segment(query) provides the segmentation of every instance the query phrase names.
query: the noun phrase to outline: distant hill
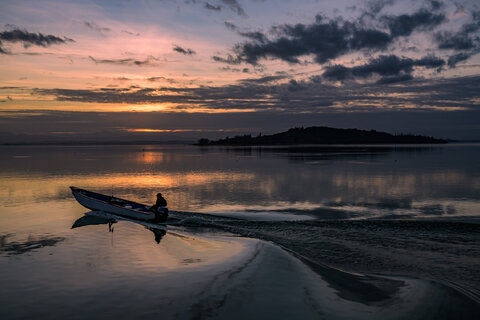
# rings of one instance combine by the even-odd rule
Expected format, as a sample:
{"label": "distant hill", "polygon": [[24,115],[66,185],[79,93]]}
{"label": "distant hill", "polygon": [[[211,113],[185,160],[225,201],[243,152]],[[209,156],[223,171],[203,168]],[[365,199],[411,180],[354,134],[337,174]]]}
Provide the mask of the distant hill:
{"label": "distant hill", "polygon": [[292,128],[287,131],[271,135],[260,135],[253,137],[250,135],[236,136],[231,138],[227,137],[223,139],[212,141],[205,139],[199,139],[197,145],[203,145],[201,146],[212,145],[241,146],[262,145],[286,145],[309,144],[436,144],[447,143],[446,140],[430,137],[418,135],[404,135],[406,134],[394,135],[383,132],[379,132],[374,130],[344,129],[325,127],[310,127],[302,128]]}

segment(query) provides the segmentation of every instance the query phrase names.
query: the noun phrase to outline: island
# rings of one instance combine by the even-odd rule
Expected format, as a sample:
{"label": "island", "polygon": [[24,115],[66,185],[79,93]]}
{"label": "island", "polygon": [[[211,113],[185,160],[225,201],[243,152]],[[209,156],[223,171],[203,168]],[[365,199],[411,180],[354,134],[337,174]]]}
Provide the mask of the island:
{"label": "island", "polygon": [[402,134],[394,135],[384,132],[380,132],[375,130],[343,129],[320,126],[306,127],[300,127],[292,128],[287,131],[270,135],[264,135],[252,136],[251,134],[220,139],[215,141],[203,138],[199,140],[196,145],[203,146],[217,145],[224,146],[243,146],[266,145],[283,145],[328,144],[446,144],[446,140],[427,136],[407,134]]}

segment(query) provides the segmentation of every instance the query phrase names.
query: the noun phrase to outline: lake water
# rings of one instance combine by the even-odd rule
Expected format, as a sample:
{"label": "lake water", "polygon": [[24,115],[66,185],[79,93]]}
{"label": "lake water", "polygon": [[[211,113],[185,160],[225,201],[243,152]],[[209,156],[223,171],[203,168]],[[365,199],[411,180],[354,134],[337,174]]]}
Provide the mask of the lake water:
{"label": "lake water", "polygon": [[[480,313],[480,144],[451,144],[430,146],[309,146],[242,148],[200,147],[180,145],[120,146],[0,146],[0,319],[116,318],[121,319],[162,317],[183,319],[284,318],[373,318],[372,314],[383,318],[472,318]],[[161,192],[168,201],[171,217],[166,226],[152,226],[90,213],[76,202],[68,186],[75,186],[144,203],[153,203],[157,192]]]}

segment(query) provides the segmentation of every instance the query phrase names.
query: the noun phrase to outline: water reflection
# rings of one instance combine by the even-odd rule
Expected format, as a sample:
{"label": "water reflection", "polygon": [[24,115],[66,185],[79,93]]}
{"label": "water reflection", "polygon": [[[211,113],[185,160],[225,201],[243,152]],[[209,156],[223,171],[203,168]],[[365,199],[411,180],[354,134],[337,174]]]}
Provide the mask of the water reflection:
{"label": "water reflection", "polygon": [[309,214],[322,218],[363,218],[390,216],[472,216],[480,213],[480,166],[475,159],[480,158],[480,146],[476,145],[436,146],[357,146],[241,148],[198,148],[191,146],[159,146],[3,147],[0,154],[0,200],[4,207],[14,207],[27,203],[70,202],[71,198],[67,186],[75,185],[143,203],[152,203],[156,192],[165,194],[173,210],[197,212],[263,212],[278,210]]}
{"label": "water reflection", "polygon": [[0,235],[0,252],[8,256],[25,254],[26,253],[33,252],[45,247],[52,247],[65,240],[65,238],[63,237],[47,235],[38,236],[38,237],[33,236],[29,236],[27,240],[21,240],[9,241],[8,237],[9,238],[15,236],[12,234]]}
{"label": "water reflection", "polygon": [[[108,232],[114,232],[114,226],[118,221],[107,214],[100,212],[91,211],[84,214],[85,215],[77,219],[73,224],[71,228],[73,229],[86,226],[101,225],[108,225]],[[154,239],[157,244],[159,244],[161,240],[167,233],[163,226],[152,226],[151,227],[149,223],[145,223],[141,221],[137,221],[132,219],[128,219],[129,222],[135,223],[143,226],[154,234]]]}
{"label": "water reflection", "polygon": [[153,232],[155,237],[154,238],[156,243],[159,244],[161,240],[166,234],[167,232],[165,230],[154,228],[146,228],[149,230]]}
{"label": "water reflection", "polygon": [[285,157],[292,161],[309,162],[317,160],[334,160],[336,161],[345,159],[352,161],[366,159],[375,160],[375,159],[387,156],[392,153],[403,154],[413,154],[439,152],[438,146],[426,145],[368,145],[303,145],[297,146],[293,145],[291,146],[265,146],[243,147],[216,147],[217,149],[227,153],[233,153],[244,156],[267,157],[275,156],[276,157]]}
{"label": "water reflection", "polygon": [[72,229],[85,226],[94,225],[100,225],[105,224],[116,223],[117,221],[113,219],[109,218],[98,217],[98,216],[85,215],[77,219],[72,226]]}

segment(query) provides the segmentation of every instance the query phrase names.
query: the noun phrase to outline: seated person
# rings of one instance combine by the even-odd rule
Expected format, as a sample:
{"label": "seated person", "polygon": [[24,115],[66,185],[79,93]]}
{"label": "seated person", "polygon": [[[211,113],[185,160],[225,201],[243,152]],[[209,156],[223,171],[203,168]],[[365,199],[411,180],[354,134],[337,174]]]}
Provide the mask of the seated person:
{"label": "seated person", "polygon": [[161,193],[158,193],[156,203],[152,206],[150,207],[150,211],[154,212],[156,215],[156,220],[161,222],[166,220],[168,216],[167,202],[163,197]]}
{"label": "seated person", "polygon": [[161,193],[158,193],[157,195],[157,199],[155,205],[156,206],[162,207],[166,207],[167,206],[167,202],[164,197],[163,197]]}

